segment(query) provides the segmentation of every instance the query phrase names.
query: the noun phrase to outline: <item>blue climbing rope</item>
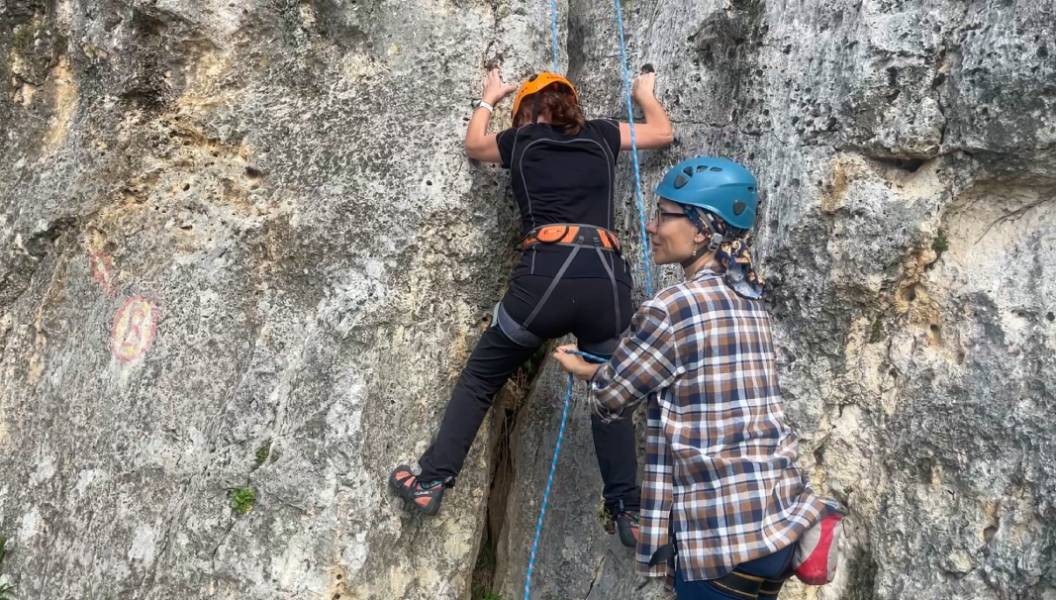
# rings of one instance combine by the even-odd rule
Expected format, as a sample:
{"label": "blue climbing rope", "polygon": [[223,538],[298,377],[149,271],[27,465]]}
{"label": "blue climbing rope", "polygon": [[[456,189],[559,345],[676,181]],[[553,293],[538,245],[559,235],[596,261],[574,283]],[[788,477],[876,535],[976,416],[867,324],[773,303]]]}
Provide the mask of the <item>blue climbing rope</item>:
{"label": "blue climbing rope", "polygon": [[552,47],[552,65],[551,72],[558,73],[559,51],[559,38],[558,15],[558,9],[557,0],[550,0],[551,39]]}
{"label": "blue climbing rope", "polygon": [[539,514],[537,518],[524,584],[524,600],[530,600],[531,580],[537,556],[538,547],[548,506],[548,502],[554,478],[572,401],[574,382],[574,377],[570,373],[564,398],[564,402],[560,425],[541,503]]}
{"label": "blue climbing rope", "polygon": [[[531,580],[537,556],[538,547],[541,537],[551,491],[565,432],[573,396],[574,378],[570,373],[566,389],[560,425],[541,503],[539,515],[537,519],[526,572],[523,599],[530,600]],[[590,353],[579,351],[571,351],[570,353],[580,356],[591,362],[600,363],[606,363],[608,359]]]}
{"label": "blue climbing rope", "polygon": [[567,353],[570,353],[579,356],[590,362],[597,364],[602,364],[608,362],[610,358],[601,356],[580,350],[570,351]]}
{"label": "blue climbing rope", "polygon": [[632,162],[635,185],[635,196],[640,222],[640,242],[642,267],[645,278],[645,290],[648,297],[653,297],[653,278],[652,265],[649,254],[648,234],[646,229],[647,221],[642,190],[638,152],[636,139],[632,97],[631,98],[632,81],[628,64],[621,5],[619,0],[614,0],[619,47],[620,63],[623,75],[623,84],[626,102],[631,145]]}

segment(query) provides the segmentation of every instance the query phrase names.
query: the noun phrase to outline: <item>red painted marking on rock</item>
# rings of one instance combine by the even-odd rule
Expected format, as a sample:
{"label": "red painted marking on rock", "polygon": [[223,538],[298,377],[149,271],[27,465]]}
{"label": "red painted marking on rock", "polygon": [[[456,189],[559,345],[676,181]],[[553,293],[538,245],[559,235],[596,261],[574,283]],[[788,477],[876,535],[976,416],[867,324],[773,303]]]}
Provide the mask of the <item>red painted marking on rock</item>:
{"label": "red painted marking on rock", "polygon": [[115,315],[111,331],[111,348],[113,356],[123,363],[130,362],[143,356],[150,348],[155,338],[158,313],[158,308],[156,304],[142,296],[136,296],[128,299]]}
{"label": "red painted marking on rock", "polygon": [[91,276],[100,286],[108,296],[113,296],[115,291],[113,283],[114,275],[113,259],[107,254],[100,251],[89,251],[89,261]]}

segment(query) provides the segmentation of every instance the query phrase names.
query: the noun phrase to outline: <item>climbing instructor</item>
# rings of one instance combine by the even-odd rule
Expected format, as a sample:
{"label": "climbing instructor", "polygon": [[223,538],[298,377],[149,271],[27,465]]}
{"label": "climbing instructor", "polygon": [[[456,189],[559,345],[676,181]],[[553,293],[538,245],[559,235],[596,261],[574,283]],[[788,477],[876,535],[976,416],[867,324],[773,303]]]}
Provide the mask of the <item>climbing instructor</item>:
{"label": "climbing instructor", "polygon": [[784,416],[769,316],[749,250],[748,235],[754,223],[757,205],[757,181],[745,168],[727,159],[698,157],[680,163],[666,174],[657,190],[658,202],[647,229],[656,264],[681,264],[686,280],[663,290],[640,307],[608,364],[591,364],[568,352],[575,346],[561,346],[553,354],[565,370],[590,383],[590,405],[601,419],[619,418],[641,402],[647,404],[647,465],[638,559],[649,576],[670,576],[668,558],[674,554],[674,581],[679,600],[711,600],[775,598],[786,576],[799,536],[835,505],[816,496],[797,467],[797,437]]}
{"label": "climbing instructor", "polygon": [[[465,136],[465,151],[470,159],[499,164],[511,171],[512,192],[521,212],[521,253],[491,327],[481,336],[455,386],[435,439],[418,461],[422,470],[416,476],[409,465],[400,465],[390,474],[390,485],[410,506],[428,515],[437,513],[445,488],[453,486],[477,431],[496,394],[516,368],[528,359],[546,340],[574,333],[582,350],[609,357],[630,319],[632,279],[613,228],[615,162],[620,151],[630,149],[632,126],[638,149],[666,148],[674,140],[670,121],[654,94],[655,73],[644,73],[635,80],[632,95],[645,114],[644,124],[585,119],[574,84],[561,75],[548,72],[535,73],[519,86],[504,83],[498,68],[487,71],[481,100],[476,105]],[[635,546],[638,529],[639,494],[633,423],[628,419],[606,422],[594,417],[592,427],[610,533],[618,530],[624,545]],[[487,131],[495,106],[514,90],[513,127],[495,134]]]}

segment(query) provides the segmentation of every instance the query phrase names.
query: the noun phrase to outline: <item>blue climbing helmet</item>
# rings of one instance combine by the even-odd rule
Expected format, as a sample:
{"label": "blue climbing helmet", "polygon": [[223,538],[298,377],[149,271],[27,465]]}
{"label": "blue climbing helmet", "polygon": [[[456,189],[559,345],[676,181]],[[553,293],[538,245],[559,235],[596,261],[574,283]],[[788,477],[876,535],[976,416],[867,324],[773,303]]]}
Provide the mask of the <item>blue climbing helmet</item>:
{"label": "blue climbing helmet", "polygon": [[754,225],[758,201],[757,182],[754,176],[743,166],[724,158],[697,156],[683,161],[667,172],[655,191],[658,196],[670,201],[700,208],[717,216],[736,229],[749,230]]}

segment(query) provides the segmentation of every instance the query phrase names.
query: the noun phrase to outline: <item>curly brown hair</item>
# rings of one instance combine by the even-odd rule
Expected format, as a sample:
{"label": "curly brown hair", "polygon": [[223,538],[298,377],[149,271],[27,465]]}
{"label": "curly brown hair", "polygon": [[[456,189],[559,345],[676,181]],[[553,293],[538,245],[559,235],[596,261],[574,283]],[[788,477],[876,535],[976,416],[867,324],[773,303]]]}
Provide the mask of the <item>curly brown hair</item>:
{"label": "curly brown hair", "polygon": [[514,118],[514,127],[519,127],[535,122],[538,116],[544,113],[548,114],[551,125],[567,135],[576,135],[583,129],[586,121],[574,92],[569,86],[561,83],[552,83],[538,92],[524,98]]}

